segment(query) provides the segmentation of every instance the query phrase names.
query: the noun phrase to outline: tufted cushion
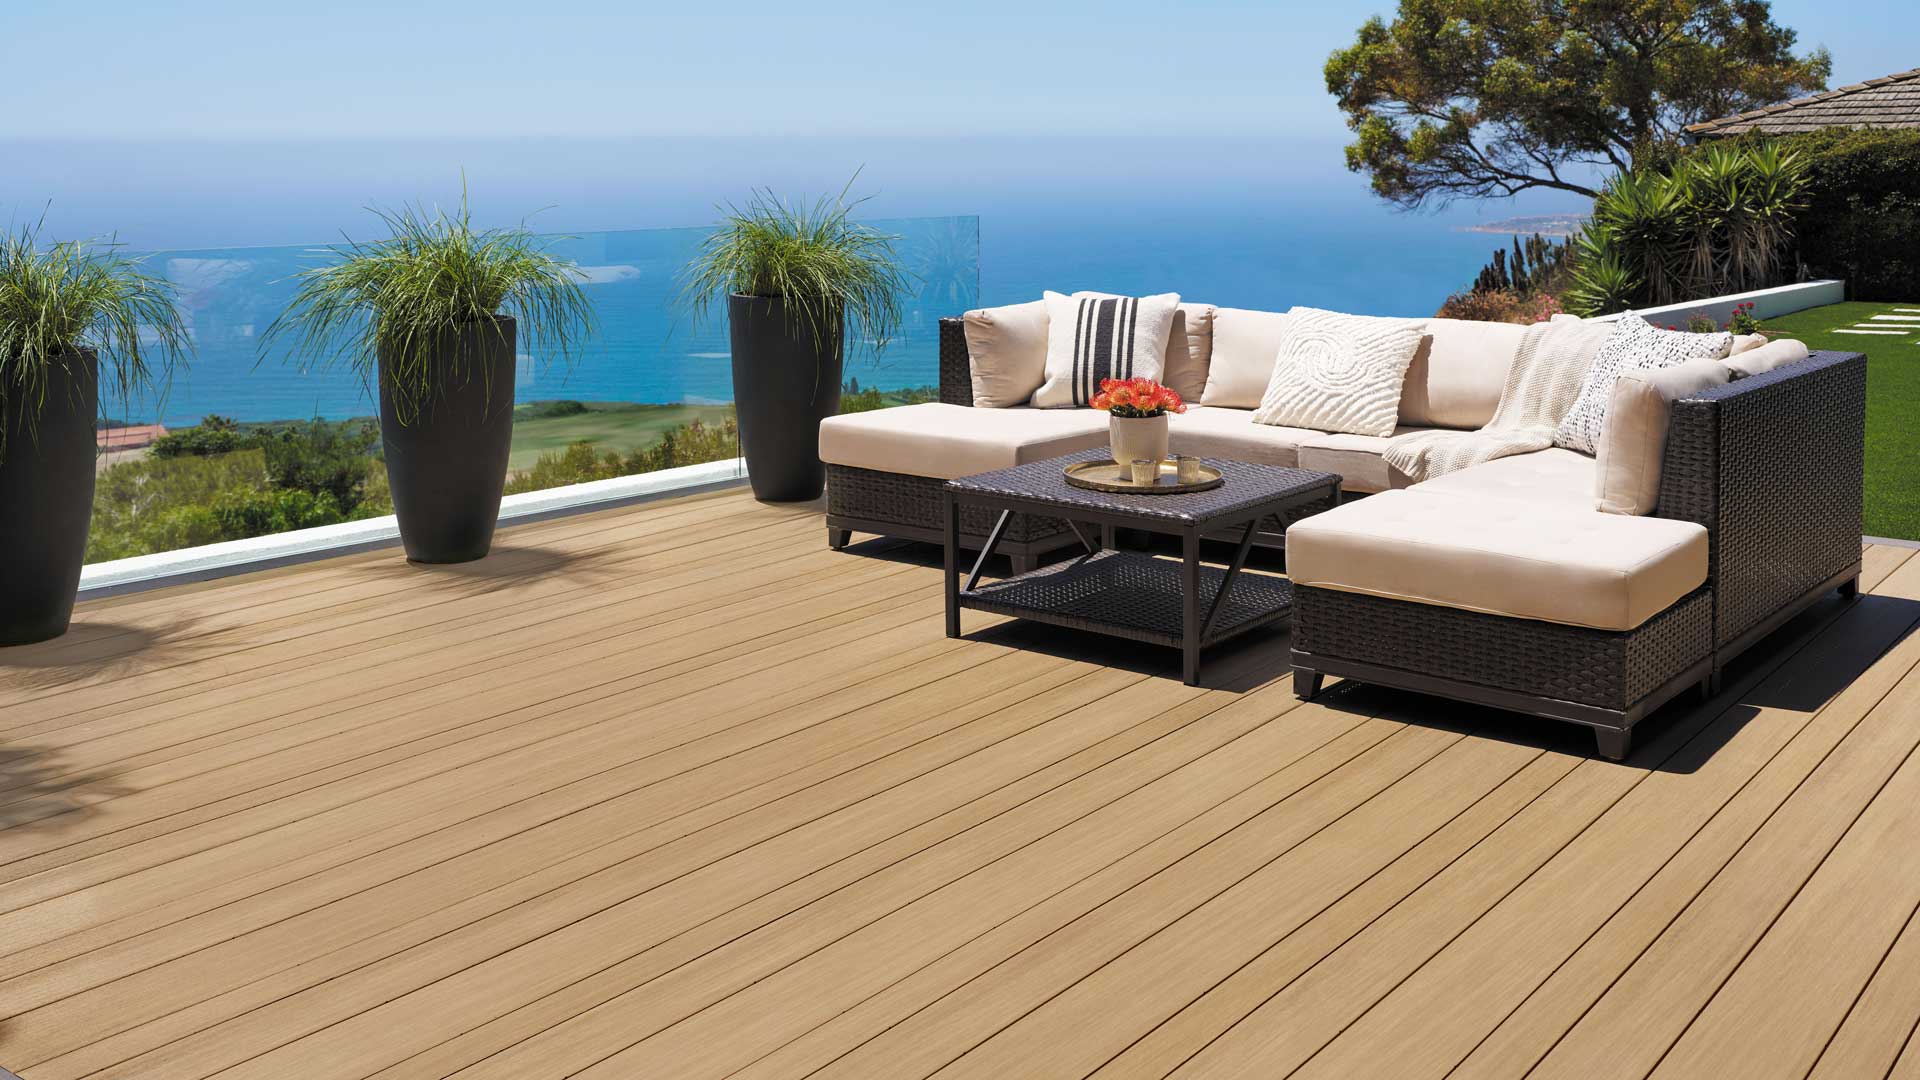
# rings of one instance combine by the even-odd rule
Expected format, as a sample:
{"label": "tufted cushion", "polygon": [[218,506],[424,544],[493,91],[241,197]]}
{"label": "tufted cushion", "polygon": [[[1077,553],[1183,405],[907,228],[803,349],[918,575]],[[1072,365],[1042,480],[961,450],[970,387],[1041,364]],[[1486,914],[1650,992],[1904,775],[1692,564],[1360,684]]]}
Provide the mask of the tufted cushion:
{"label": "tufted cushion", "polygon": [[826,463],[947,480],[1106,445],[1108,441],[1108,414],[1089,409],[1051,410],[1028,408],[983,409],[940,403],[927,403],[830,417],[820,422],[819,455]]}
{"label": "tufted cushion", "polygon": [[1633,629],[1706,582],[1709,538],[1698,523],[1607,514],[1592,509],[1477,498],[1412,489],[1386,492],[1346,504],[1293,525],[1287,535],[1288,574],[1296,584],[1492,614],[1614,631]]}
{"label": "tufted cushion", "polygon": [[[1384,454],[1391,437],[1330,433],[1303,442],[1299,451],[1299,467],[1338,474],[1342,477],[1343,491],[1368,493],[1409,486],[1409,478],[1386,461]],[[1422,429],[1402,427],[1393,431],[1393,436],[1408,434]]]}
{"label": "tufted cushion", "polygon": [[1259,423],[1318,429],[1329,432],[1379,436],[1392,435],[1398,421],[1400,397],[1407,370],[1422,337],[1421,321],[1352,315],[1304,307],[1291,308],[1271,378],[1253,419]]}
{"label": "tufted cushion", "polygon": [[1255,424],[1249,410],[1202,406],[1189,408],[1185,413],[1173,415],[1169,422],[1169,447],[1173,454],[1218,458],[1285,467],[1299,466],[1299,449],[1302,443],[1322,437],[1323,433],[1315,430]]}
{"label": "tufted cushion", "polygon": [[1499,458],[1425,481],[1410,489],[1419,492],[1479,498],[1497,498],[1583,509],[1592,506],[1596,467],[1595,459],[1569,450],[1554,448]]}

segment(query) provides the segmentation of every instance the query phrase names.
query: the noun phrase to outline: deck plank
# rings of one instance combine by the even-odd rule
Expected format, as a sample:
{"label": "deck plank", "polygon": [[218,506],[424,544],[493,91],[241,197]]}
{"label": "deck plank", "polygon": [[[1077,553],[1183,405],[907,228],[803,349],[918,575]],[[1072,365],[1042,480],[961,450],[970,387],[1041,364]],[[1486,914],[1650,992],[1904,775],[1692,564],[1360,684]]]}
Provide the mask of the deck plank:
{"label": "deck plank", "polygon": [[1340,685],[1310,704],[1290,694],[1282,633],[1223,650],[1198,689],[1171,679],[1172,654],[983,617],[946,640],[926,550],[885,542],[828,552],[816,506],[774,507],[728,491],[506,528],[497,557],[465,572],[422,572],[383,550],[82,604],[69,638],[0,657],[0,1064],[34,1077],[615,1077],[1230,1076],[1692,1076],[1734,1065],[1746,1076],[1920,1075],[1919,733],[1900,720],[1920,705],[1920,562],[1907,547],[1866,547],[1861,605],[1825,601],[1749,656],[1711,707],[1670,709],[1626,766],[1593,760],[1578,732],[1414,696]]}

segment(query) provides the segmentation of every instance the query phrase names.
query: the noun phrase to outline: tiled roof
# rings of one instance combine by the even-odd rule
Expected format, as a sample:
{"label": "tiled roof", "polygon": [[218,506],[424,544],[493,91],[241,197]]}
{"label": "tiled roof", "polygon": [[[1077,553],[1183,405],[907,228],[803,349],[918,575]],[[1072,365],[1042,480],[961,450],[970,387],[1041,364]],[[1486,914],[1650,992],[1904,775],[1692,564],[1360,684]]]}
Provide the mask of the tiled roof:
{"label": "tiled roof", "polygon": [[1915,69],[1758,109],[1687,126],[1686,133],[1697,138],[1715,138],[1757,131],[1775,135],[1811,131],[1833,126],[1920,129],[1920,68]]}

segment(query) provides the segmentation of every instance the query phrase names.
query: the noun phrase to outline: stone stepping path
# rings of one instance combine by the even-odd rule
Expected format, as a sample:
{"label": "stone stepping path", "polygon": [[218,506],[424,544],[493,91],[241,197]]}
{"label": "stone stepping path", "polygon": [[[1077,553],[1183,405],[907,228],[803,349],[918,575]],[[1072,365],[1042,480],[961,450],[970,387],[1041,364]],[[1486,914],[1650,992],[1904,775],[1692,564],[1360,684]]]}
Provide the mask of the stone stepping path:
{"label": "stone stepping path", "polygon": [[1868,336],[1888,336],[1909,337],[1920,328],[1920,308],[1906,307],[1894,307],[1883,313],[1871,315],[1867,321],[1858,323],[1849,328],[1835,329],[1833,333]]}

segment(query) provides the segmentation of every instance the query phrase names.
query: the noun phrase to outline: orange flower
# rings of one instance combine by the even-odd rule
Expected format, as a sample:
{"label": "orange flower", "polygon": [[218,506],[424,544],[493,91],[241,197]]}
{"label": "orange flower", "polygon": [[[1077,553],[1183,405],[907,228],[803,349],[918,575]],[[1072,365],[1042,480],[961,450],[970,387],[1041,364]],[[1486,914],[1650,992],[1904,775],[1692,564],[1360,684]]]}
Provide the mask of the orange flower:
{"label": "orange flower", "polygon": [[1118,384],[1106,393],[1112,404],[1124,406],[1137,404],[1132,387],[1125,384]]}
{"label": "orange flower", "polygon": [[1090,403],[1092,408],[1104,411],[1110,409],[1112,404],[1108,393],[1104,392],[1104,381],[1103,383],[1103,392],[1097,394],[1092,398]]}

